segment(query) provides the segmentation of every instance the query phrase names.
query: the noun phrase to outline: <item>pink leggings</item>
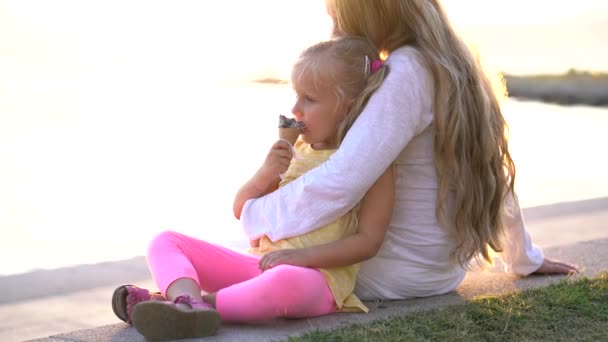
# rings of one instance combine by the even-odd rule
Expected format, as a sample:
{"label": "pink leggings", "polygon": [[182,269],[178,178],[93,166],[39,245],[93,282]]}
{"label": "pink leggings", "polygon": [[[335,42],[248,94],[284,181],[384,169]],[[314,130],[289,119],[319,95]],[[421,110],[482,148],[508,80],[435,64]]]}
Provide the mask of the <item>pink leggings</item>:
{"label": "pink leggings", "polygon": [[211,293],[216,292],[216,308],[223,321],[252,323],[268,321],[278,317],[293,318],[313,317],[328,314],[336,311],[335,301],[323,274],[315,269],[286,265],[282,265],[263,272],[258,267],[259,257],[243,254],[175,232],[163,232],[155,237],[150,243],[148,251],[148,263],[152,276],[161,292],[165,294],[169,286],[176,280],[182,278],[189,278],[194,280],[204,292]]}

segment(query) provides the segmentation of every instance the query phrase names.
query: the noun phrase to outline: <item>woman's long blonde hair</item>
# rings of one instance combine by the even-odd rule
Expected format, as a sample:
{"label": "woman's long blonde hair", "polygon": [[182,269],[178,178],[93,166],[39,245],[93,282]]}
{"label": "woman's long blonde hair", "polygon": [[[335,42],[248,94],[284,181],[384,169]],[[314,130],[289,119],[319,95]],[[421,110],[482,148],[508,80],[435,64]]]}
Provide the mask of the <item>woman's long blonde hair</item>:
{"label": "woman's long blonde hair", "polygon": [[384,66],[372,72],[371,67],[372,61],[380,59],[379,51],[370,40],[362,37],[350,36],[344,36],[315,44],[302,52],[292,69],[292,82],[296,82],[305,76],[314,83],[317,89],[331,89],[336,97],[339,106],[343,101],[351,101],[346,116],[339,125],[336,140],[340,143],[367,103],[372,94],[382,83],[388,70]]}
{"label": "woman's long blonde hair", "polygon": [[[508,149],[507,126],[491,83],[484,73],[478,61],[452,28],[438,0],[327,0],[328,10],[333,11],[338,29],[345,34],[368,37],[383,51],[389,53],[403,46],[413,46],[419,51],[431,73],[434,81],[434,158],[439,184],[436,212],[439,222],[445,225],[449,222],[455,227],[457,245],[453,255],[461,265],[467,266],[470,260],[480,256],[492,262],[488,246],[497,251],[502,251],[501,242],[505,229],[503,221],[503,202],[508,192],[514,192],[515,166]],[[454,193],[454,207],[448,218],[446,204],[450,192]]]}

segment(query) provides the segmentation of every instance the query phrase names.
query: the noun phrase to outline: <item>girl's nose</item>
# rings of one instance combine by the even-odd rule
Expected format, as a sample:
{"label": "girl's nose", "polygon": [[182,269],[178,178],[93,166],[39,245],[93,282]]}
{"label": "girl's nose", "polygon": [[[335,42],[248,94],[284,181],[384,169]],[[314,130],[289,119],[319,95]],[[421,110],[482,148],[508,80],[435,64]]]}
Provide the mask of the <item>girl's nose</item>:
{"label": "girl's nose", "polygon": [[299,107],[297,101],[292,108],[292,110],[291,111],[294,116],[296,120],[300,121],[302,115],[301,114],[301,110],[300,112]]}

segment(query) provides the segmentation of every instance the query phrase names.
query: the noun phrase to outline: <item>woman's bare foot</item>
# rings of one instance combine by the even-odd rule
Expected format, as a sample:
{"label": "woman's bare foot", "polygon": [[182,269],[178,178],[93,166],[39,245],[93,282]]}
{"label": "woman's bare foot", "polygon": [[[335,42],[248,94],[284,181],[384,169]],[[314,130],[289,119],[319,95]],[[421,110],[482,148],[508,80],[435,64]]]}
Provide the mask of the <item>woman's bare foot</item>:
{"label": "woman's bare foot", "polygon": [[538,274],[575,274],[579,272],[579,268],[575,266],[570,264],[549,259],[545,258],[541,266],[533,273]]}

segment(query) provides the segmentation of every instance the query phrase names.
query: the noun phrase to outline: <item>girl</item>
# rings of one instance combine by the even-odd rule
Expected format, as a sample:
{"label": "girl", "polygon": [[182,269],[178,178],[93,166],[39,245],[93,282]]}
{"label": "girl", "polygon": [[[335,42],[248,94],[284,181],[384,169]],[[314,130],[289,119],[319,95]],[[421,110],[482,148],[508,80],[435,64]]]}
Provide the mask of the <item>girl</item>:
{"label": "girl", "polygon": [[[545,258],[541,249],[531,243],[514,190],[515,168],[505,135],[506,123],[493,90],[476,59],[452,28],[438,0],[327,0],[328,12],[334,23],[334,34],[366,36],[386,54],[390,73],[354,124],[338,150],[329,161],[274,193],[247,201],[240,220],[252,241],[263,235],[273,240],[306,233],[338,217],[355,205],[390,164],[395,163],[396,183],[394,213],[382,248],[375,257],[362,263],[355,292],[363,299],[402,299],[442,294],[452,291],[461,283],[471,262],[477,259],[491,261],[490,249],[500,252],[508,271],[515,274],[548,273],[565,274],[578,271],[573,266]],[[307,212],[305,217],[296,216],[297,212]]]}
{"label": "girl", "polygon": [[[367,312],[368,310],[353,293],[359,263],[373,256],[379,249],[392,213],[394,188],[392,168],[387,165],[383,174],[356,206],[336,219],[309,233],[284,240],[272,241],[263,236],[247,254],[241,254],[197,239],[172,232],[162,233],[151,242],[148,253],[148,260],[152,275],[162,293],[169,301],[159,301],[146,290],[131,286],[120,286],[115,297],[123,319],[130,320],[140,333],[152,340],[198,337],[214,334],[222,322],[261,322],[280,317],[293,318],[312,317],[339,311]],[[282,140],[274,144],[261,167],[237,193],[234,203],[234,215],[239,218],[245,201],[277,190],[328,159],[336,149],[373,92],[383,81],[386,71],[374,46],[365,38],[345,37],[317,44],[304,51],[292,70],[292,81],[297,99],[292,111],[296,119],[305,124],[295,148],[298,158],[293,160],[291,147]],[[134,308],[129,316],[126,302]],[[339,240],[341,249],[335,249],[335,243]],[[201,290],[209,294],[202,297]]]}

